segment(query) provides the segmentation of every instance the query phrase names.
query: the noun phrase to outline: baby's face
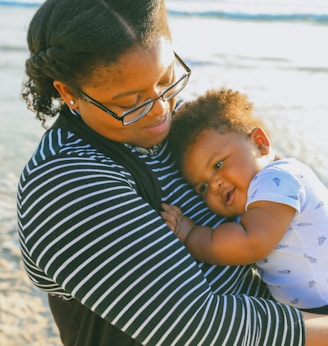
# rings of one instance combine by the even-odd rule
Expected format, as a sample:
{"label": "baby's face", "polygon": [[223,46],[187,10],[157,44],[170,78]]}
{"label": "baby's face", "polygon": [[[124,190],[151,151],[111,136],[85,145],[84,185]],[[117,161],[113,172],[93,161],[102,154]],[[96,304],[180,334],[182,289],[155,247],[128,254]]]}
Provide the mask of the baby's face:
{"label": "baby's face", "polygon": [[262,155],[258,145],[251,136],[247,136],[232,132],[222,134],[214,129],[208,129],[203,131],[191,145],[189,145],[183,157],[182,166],[182,171],[186,179],[204,200],[213,211],[223,216],[232,216],[241,215],[245,210],[248,187],[252,178],[259,171],[258,160]]}

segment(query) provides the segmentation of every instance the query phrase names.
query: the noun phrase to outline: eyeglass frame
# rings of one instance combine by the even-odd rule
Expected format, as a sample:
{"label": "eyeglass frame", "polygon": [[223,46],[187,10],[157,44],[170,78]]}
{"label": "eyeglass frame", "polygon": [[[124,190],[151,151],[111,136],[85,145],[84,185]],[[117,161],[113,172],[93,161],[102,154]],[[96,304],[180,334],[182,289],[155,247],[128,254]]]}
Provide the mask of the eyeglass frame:
{"label": "eyeglass frame", "polygon": [[[175,57],[178,63],[183,67],[186,72],[176,81],[162,92],[159,96],[153,99],[149,99],[145,102],[138,106],[130,109],[131,110],[126,111],[120,116],[115,113],[93,98],[80,89],[79,90],[85,100],[92,104],[117,120],[122,122],[123,126],[129,125],[139,120],[148,114],[151,109],[153,108],[154,104],[157,100],[161,99],[165,101],[169,101],[181,92],[188,83],[191,72],[191,70],[187,64],[178,56],[176,52],[174,52]],[[177,84],[181,82],[185,78],[187,78],[182,88],[178,92],[174,94],[168,99],[164,98],[165,94],[170,90],[174,88]],[[124,122],[124,118],[130,114],[147,105],[150,107],[145,109],[144,115],[142,112],[135,118],[127,122]]]}

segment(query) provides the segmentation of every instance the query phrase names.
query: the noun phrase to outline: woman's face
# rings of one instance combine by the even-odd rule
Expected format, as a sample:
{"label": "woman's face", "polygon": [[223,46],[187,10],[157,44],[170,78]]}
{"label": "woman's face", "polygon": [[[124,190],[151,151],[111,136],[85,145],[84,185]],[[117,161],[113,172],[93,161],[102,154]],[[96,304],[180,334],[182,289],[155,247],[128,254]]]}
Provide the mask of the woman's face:
{"label": "woman's face", "polygon": [[[174,74],[175,59],[171,44],[166,40],[162,39],[158,43],[148,50],[137,48],[121,56],[118,61],[108,66],[102,67],[94,71],[92,80],[80,87],[86,94],[120,116],[124,112],[156,97],[179,77]],[[139,120],[129,125],[124,126],[122,122],[117,120],[83,98],[76,100],[75,106],[86,124],[102,135],[112,140],[145,147],[149,147],[162,141],[168,134],[171,122],[171,116],[175,103],[175,97],[168,102],[160,99],[155,102],[149,113]]]}

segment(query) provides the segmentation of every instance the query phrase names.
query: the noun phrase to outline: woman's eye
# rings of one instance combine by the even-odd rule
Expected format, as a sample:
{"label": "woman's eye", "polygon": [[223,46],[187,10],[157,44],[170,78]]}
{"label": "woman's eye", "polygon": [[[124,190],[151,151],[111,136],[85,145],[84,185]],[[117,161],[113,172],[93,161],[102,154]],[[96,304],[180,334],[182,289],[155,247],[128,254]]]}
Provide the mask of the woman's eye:
{"label": "woman's eye", "polygon": [[176,79],[176,75],[174,70],[173,70],[158,83],[158,88],[159,92],[163,92],[164,91],[168,88],[173,84],[175,83]]}
{"label": "woman's eye", "polygon": [[223,164],[223,162],[225,161],[221,160],[219,161],[215,164],[215,168],[218,169],[220,169]]}
{"label": "woman's eye", "polygon": [[173,80],[172,80],[158,84],[158,91],[159,93],[163,93],[165,91],[174,84],[175,80],[174,78]]}
{"label": "woman's eye", "polygon": [[116,106],[122,109],[128,110],[134,108],[138,106],[140,102],[139,99],[139,97],[137,100],[132,103],[132,102],[127,103],[129,104],[124,104],[123,106],[123,104]]}
{"label": "woman's eye", "polygon": [[130,95],[132,96],[122,98],[116,102],[109,105],[108,104],[108,108],[112,108],[116,107],[121,109],[128,110],[136,107],[140,104],[142,103],[142,99],[141,95],[137,94],[133,94],[135,95]]}

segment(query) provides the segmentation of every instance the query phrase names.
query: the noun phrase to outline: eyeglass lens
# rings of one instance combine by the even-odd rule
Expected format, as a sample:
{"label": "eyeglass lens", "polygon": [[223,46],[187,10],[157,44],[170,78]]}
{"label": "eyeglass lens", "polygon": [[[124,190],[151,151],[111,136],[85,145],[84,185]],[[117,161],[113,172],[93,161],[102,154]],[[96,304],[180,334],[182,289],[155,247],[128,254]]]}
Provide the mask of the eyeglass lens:
{"label": "eyeglass lens", "polygon": [[[153,105],[156,100],[157,99],[153,100],[150,100],[144,104],[137,108],[127,112],[122,116],[124,116],[123,120],[123,124],[126,125],[130,124],[138,120],[147,114],[153,106]],[[161,98],[165,101],[168,101],[177,95],[184,88],[187,83],[189,76],[190,75],[184,75],[176,82],[162,93],[159,98]]]}

